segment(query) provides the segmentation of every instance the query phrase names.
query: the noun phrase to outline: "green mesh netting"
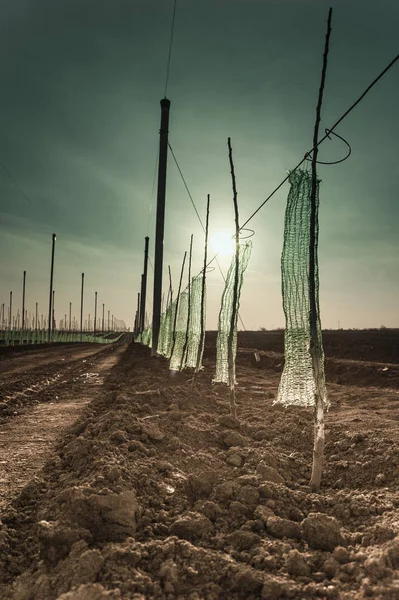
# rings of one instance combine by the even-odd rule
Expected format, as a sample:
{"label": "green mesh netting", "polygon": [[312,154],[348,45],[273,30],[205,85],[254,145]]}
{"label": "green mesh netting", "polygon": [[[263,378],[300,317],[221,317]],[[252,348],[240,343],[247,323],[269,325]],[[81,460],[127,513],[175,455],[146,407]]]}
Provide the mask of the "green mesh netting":
{"label": "green mesh netting", "polygon": [[[199,365],[201,369],[203,367],[201,366],[204,347],[205,336],[203,337],[201,349],[199,347],[201,339],[201,307],[202,287],[203,277],[202,274],[192,278],[190,302],[190,321],[188,335],[188,342],[186,352],[186,359],[185,366],[188,368],[196,368],[197,364],[198,353],[200,353],[199,360]],[[204,299],[204,308],[203,331],[205,332],[206,317],[205,316],[205,308],[206,304]]]}
{"label": "green mesh netting", "polygon": [[161,316],[160,328],[158,342],[157,353],[166,357],[166,358],[170,358],[172,349],[173,337],[173,331],[175,314],[176,308],[176,299]]}
{"label": "green mesh netting", "polygon": [[[309,266],[311,174],[307,171],[299,169],[290,174],[289,181],[291,185],[288,197],[285,216],[284,239],[281,262],[283,307],[286,321],[285,336],[285,363],[277,395],[276,402],[288,405],[315,406],[316,383],[314,378],[310,348],[311,339],[309,317],[310,312],[309,289]],[[316,202],[315,271],[315,281],[317,316],[317,334],[321,352],[319,359],[319,387],[327,409],[328,403],[325,386],[324,359],[319,311],[319,284],[317,254],[318,234],[319,181],[318,179]]]}
{"label": "green mesh netting", "polygon": [[[235,278],[235,256],[234,256],[228,271],[221,303],[221,309],[219,314],[217,344],[216,371],[213,383],[228,383],[228,339],[231,326],[231,322],[233,310],[233,294]],[[252,242],[248,241],[240,245],[239,252],[238,285],[237,294],[237,307],[233,336],[233,350],[234,364],[237,348],[237,323],[239,304],[244,272],[248,264],[252,248]],[[233,367],[233,375],[235,380],[235,364]]]}
{"label": "green mesh netting", "polygon": [[182,292],[179,298],[178,313],[176,323],[176,328],[174,334],[174,341],[173,352],[171,356],[169,368],[174,371],[180,370],[184,368],[183,354],[186,336],[188,321],[188,292]]}
{"label": "green mesh netting", "polygon": [[151,348],[152,346],[152,327],[149,326],[142,332],[141,337],[141,343]]}

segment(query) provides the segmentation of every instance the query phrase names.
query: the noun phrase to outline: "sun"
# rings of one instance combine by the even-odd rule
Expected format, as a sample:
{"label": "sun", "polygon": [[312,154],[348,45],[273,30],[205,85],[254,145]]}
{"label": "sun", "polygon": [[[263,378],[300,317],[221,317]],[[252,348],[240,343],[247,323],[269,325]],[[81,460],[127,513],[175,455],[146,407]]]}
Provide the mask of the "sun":
{"label": "sun", "polygon": [[235,241],[231,234],[227,232],[215,232],[210,238],[210,245],[215,253],[221,256],[230,256],[234,254],[235,248]]}

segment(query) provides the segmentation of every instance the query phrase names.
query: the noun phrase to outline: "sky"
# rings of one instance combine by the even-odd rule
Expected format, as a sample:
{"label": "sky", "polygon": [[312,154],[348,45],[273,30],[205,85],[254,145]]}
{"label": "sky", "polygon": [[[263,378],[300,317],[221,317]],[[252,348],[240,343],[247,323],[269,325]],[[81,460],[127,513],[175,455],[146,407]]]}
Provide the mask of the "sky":
{"label": "sky", "polygon": [[[0,301],[7,308],[11,289],[15,312],[21,303],[23,270],[27,270],[26,305],[31,312],[39,302],[39,314],[47,312],[52,232],[57,233],[54,282],[56,320],[62,319],[72,301],[72,314],[79,316],[81,273],[85,273],[85,315],[94,313],[94,294],[97,290],[99,304],[132,327],[143,266],[144,236],[150,236],[150,260],[154,262],[156,191],[154,184],[159,143],[160,101],[164,95],[173,0],[0,0],[0,44]],[[321,128],[330,127],[398,52],[399,5],[396,0],[363,1],[285,0],[178,0],[167,94],[171,102],[169,140],[200,215],[205,219],[206,195],[211,194],[210,233],[235,231],[227,141],[231,136],[242,224],[311,148],[328,8],[333,5],[332,29]],[[399,61],[336,130],[353,147],[349,160],[337,165],[321,166],[319,257],[321,319],[323,328],[399,327],[399,170]],[[245,329],[284,327],[280,264],[286,201],[289,189],[287,182],[248,225],[254,229],[252,256],[244,277],[240,313]],[[176,291],[182,257],[194,234],[193,273],[202,269],[204,235],[172,157],[168,162],[164,256],[164,288],[168,290],[167,268],[170,264]],[[208,275],[207,328],[216,328],[224,282],[218,269]],[[320,145],[320,161],[338,160],[346,154],[345,145],[335,138]],[[152,268],[149,272],[147,310],[152,313]],[[230,257],[222,257],[219,263],[226,274]]]}

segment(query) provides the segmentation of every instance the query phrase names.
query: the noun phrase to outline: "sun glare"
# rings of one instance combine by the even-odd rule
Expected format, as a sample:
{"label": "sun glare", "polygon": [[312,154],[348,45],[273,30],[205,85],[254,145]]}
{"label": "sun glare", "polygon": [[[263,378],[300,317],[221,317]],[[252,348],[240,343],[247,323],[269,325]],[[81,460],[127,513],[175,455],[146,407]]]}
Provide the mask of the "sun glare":
{"label": "sun glare", "polygon": [[227,232],[216,232],[211,236],[210,240],[210,244],[213,251],[221,256],[229,256],[233,255],[235,248],[235,241],[231,234]]}

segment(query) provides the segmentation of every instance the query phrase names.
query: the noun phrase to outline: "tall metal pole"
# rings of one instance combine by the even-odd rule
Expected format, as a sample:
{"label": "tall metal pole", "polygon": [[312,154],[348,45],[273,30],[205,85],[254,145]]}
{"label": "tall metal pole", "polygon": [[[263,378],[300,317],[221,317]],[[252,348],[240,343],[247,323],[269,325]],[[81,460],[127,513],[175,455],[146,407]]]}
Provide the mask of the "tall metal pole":
{"label": "tall metal pole", "polygon": [[160,134],[159,157],[158,180],[156,227],[154,274],[153,301],[152,338],[152,350],[151,355],[156,356],[157,352],[161,313],[162,285],[163,257],[164,230],[165,208],[166,184],[167,161],[168,145],[168,135],[170,102],[166,97],[160,101],[161,107],[161,123]]}
{"label": "tall metal pole", "polygon": [[81,302],[80,321],[80,340],[82,343],[83,323],[83,304],[84,284],[84,273],[82,273],[81,280]]}
{"label": "tall metal pole", "polygon": [[97,316],[97,291],[95,291],[95,305],[94,322],[94,335],[96,334]]}
{"label": "tall metal pole", "polygon": [[141,277],[140,292],[139,296],[140,296],[138,308],[139,314],[139,329],[140,333],[145,328],[141,326],[142,322],[143,315],[142,314],[142,292],[143,288],[144,274],[142,274]]}
{"label": "tall metal pole", "polygon": [[104,333],[104,315],[105,309],[105,305],[103,302],[102,307],[102,333]]}
{"label": "tall metal pole", "polygon": [[109,333],[110,330],[110,310],[108,310],[108,322],[107,326],[108,325],[107,327]]}
{"label": "tall metal pole", "polygon": [[35,329],[37,332],[38,326],[38,302],[36,302],[35,311]]}
{"label": "tall metal pole", "polygon": [[9,322],[9,328],[11,331],[12,325],[12,291],[10,291],[10,305]]}
{"label": "tall metal pole", "polygon": [[52,251],[51,260],[50,283],[49,299],[48,326],[48,342],[50,343],[51,339],[52,323],[52,315],[53,283],[54,261],[56,234],[54,232],[52,235]]}
{"label": "tall metal pole", "polygon": [[70,301],[69,306],[69,332],[71,332],[71,308],[72,304]]}
{"label": "tall metal pole", "polygon": [[147,273],[148,265],[148,256],[149,242],[149,238],[147,235],[145,238],[144,265],[144,266],[141,284],[140,307],[140,322],[139,327],[141,333],[144,329],[144,326],[146,302]]}
{"label": "tall metal pole", "polygon": [[139,292],[137,295],[137,311],[136,311],[138,316],[137,321],[137,332],[138,334],[142,332],[145,329],[144,320],[145,315],[143,315],[143,328],[141,325],[141,316],[140,312],[141,308],[141,295]]}
{"label": "tall metal pole", "polygon": [[52,332],[54,332],[55,326],[55,290],[53,290],[52,297]]}
{"label": "tall metal pole", "polygon": [[22,304],[22,330],[24,330],[25,326],[25,299],[26,279],[26,271],[24,271],[23,274],[23,285]]}

